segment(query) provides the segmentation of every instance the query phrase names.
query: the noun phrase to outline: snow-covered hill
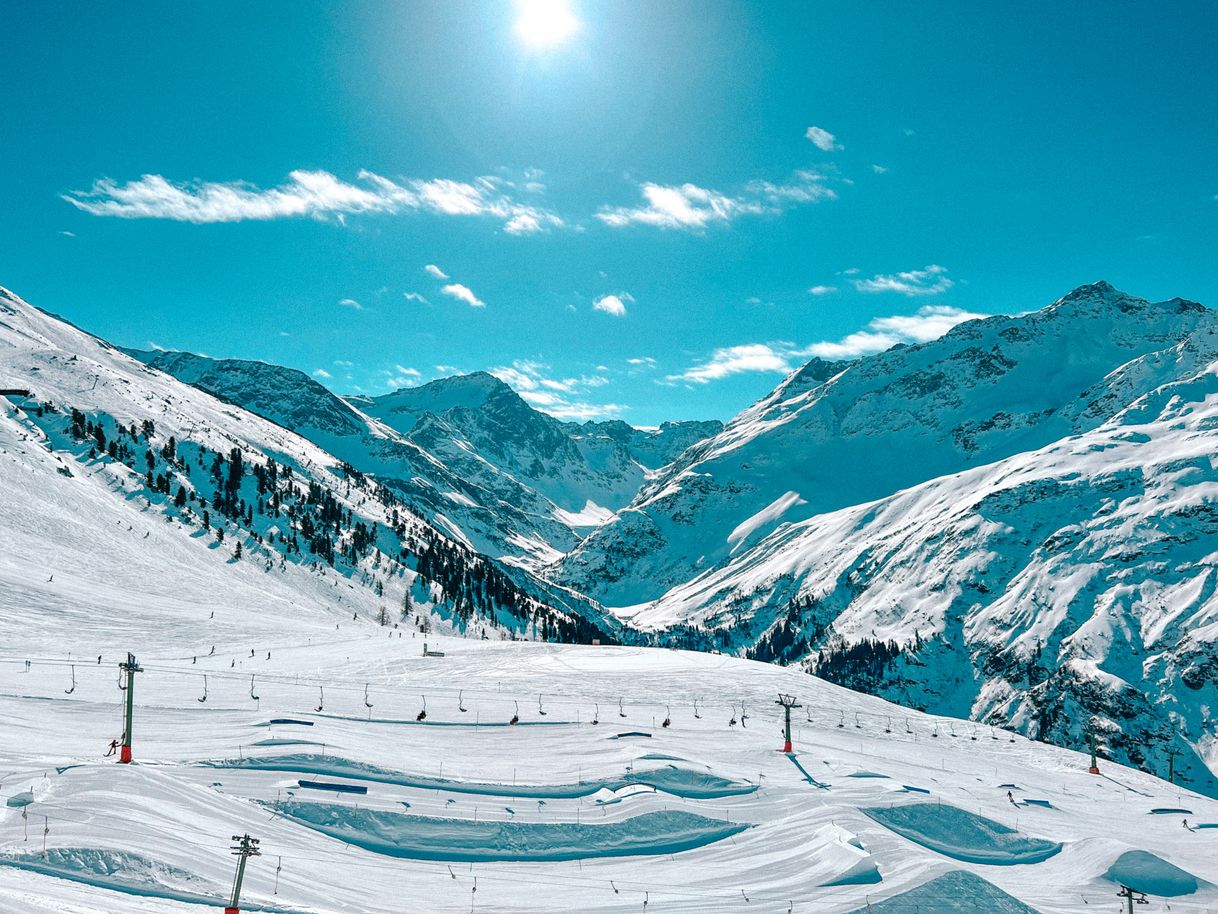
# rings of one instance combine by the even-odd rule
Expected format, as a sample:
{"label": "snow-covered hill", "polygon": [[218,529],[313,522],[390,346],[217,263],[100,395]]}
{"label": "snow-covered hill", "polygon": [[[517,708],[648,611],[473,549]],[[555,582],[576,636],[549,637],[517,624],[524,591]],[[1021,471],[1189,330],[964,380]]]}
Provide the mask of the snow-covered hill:
{"label": "snow-covered hill", "polygon": [[[1117,757],[1162,773],[1171,765],[1199,790],[1218,793],[1214,713],[1218,664],[1218,335],[1212,313],[1184,301],[1150,304],[1099,286],[1082,289],[1047,310],[1021,319],[994,319],[959,327],[937,344],[885,354],[906,364],[982,342],[1013,376],[1022,362],[1007,347],[988,347],[989,338],[1048,341],[1044,328],[1065,321],[1079,330],[1079,343],[1036,352],[1043,388],[1024,395],[1021,421],[1013,409],[988,432],[964,438],[959,410],[995,394],[989,374],[963,395],[959,378],[929,395],[943,407],[920,412],[889,402],[891,422],[878,420],[847,443],[870,441],[880,450],[870,460],[877,474],[895,479],[932,461],[958,460],[961,468],[881,498],[795,520],[814,503],[833,504],[845,497],[823,485],[828,468],[798,474],[811,458],[771,443],[768,473],[739,472],[752,459],[731,450],[734,432],[745,455],[757,455],[766,438],[807,438],[810,419],[855,370],[870,380],[877,368],[855,365],[806,395],[794,393],[797,377],[701,449],[706,456],[669,480],[670,491],[621,519],[662,517],[675,506],[696,518],[720,517],[737,503],[721,493],[763,501],[776,491],[759,492],[779,463],[802,504],[792,498],[729,531],[733,518],[709,529],[723,537],[718,565],[625,614],[637,627],[678,632],[678,640],[749,651],[757,657],[804,664],[839,681],[918,707],[1005,724],[1059,744],[1083,746],[1090,729],[1102,734]],[[1095,353],[1125,354],[1142,343],[1160,348],[1132,357],[1068,398],[1063,392],[1096,371]],[[903,427],[912,441],[898,446],[887,429]],[[858,483],[853,471],[836,462],[844,486]],[[833,438],[820,449],[835,455],[845,446]],[[1182,338],[1161,347],[1176,323]],[[715,475],[726,467],[736,471],[728,484]],[[942,359],[931,374],[947,377]]]}
{"label": "snow-covered hill", "polygon": [[997,317],[960,324],[937,341],[900,347],[850,363],[814,361],[657,475],[614,520],[601,526],[553,569],[557,579],[612,606],[626,607],[659,598],[665,591],[723,563],[781,525],[883,497],[913,485],[1035,449],[1098,426],[1144,390],[1141,377],[1125,376],[1122,387],[1103,387],[1107,376],[1145,355],[1175,346],[1195,331],[1218,326],[1218,313],[1180,299],[1155,304],[1121,293],[1104,282],[1081,287],[1044,310],[1019,317]]}
{"label": "snow-covered hill", "polygon": [[[27,389],[28,395],[1,399],[0,430],[5,455],[0,472],[0,541],[17,569],[47,568],[50,595],[70,586],[94,610],[106,594],[117,633],[142,623],[117,609],[135,593],[155,593],[181,605],[224,591],[221,579],[247,580],[273,606],[309,611],[341,605],[358,620],[466,631],[491,637],[539,636],[562,631],[581,639],[607,635],[618,627],[588,603],[515,569],[501,569],[410,510],[394,494],[295,433],[144,365],[98,339],[0,290],[0,389]],[[30,581],[14,579],[4,585],[28,592]],[[118,547],[130,537],[136,558]],[[72,546],[89,547],[87,556],[73,556]]]}
{"label": "snow-covered hill", "polygon": [[483,372],[449,378],[375,398],[336,396],[302,372],[257,361],[207,358],[188,353],[128,350],[131,355],[182,380],[291,429],[394,490],[413,509],[476,550],[532,568],[550,562],[575,546],[581,536],[630,501],[650,474],[678,456],[686,447],[720,430],[719,422],[669,422],[656,431],[637,430],[623,423],[564,423],[532,408],[501,380]]}

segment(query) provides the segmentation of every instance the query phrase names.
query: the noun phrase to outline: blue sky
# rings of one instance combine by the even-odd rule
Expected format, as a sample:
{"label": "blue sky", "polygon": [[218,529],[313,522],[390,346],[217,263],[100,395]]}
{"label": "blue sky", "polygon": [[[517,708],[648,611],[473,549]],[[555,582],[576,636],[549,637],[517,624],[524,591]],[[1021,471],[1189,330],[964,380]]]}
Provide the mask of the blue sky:
{"label": "blue sky", "polygon": [[814,354],[847,356],[937,334],[965,315],[1030,310],[1098,277],[1151,299],[1180,295],[1218,306],[1218,8],[1214,4],[723,2],[515,2],[295,3],[274,4],[9,3],[0,7],[4,141],[0,146],[0,284],[112,341],[271,361],[302,368],[339,392],[377,393],[462,370],[493,369],[539,406],[567,418],[619,416],[642,426],[673,418],[726,418],[769,390],[787,369]]}

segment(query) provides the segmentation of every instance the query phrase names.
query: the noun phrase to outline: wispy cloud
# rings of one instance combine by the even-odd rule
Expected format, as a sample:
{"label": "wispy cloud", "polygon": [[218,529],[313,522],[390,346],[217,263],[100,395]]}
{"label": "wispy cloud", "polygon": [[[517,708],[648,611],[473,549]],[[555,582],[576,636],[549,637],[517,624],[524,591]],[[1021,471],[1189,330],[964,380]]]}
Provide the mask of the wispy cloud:
{"label": "wispy cloud", "polygon": [[921,296],[939,294],[953,287],[954,283],[947,275],[947,268],[933,264],[922,269],[902,272],[894,274],[878,274],[870,278],[853,280],[853,284],[858,291],[866,293],[893,292],[908,296]]}
{"label": "wispy cloud", "polygon": [[313,377],[324,380],[332,379],[332,375],[324,369],[318,368],[312,372]]}
{"label": "wispy cloud", "polygon": [[75,238],[76,234],[68,230],[62,230],[57,233],[64,237],[71,238]]}
{"label": "wispy cloud", "polygon": [[685,381],[703,384],[736,374],[756,372],[788,373],[791,369],[790,360],[792,353],[788,344],[753,343],[715,349],[710,358],[698,365],[693,366],[680,374],[670,375],[665,379],[671,382]]}
{"label": "wispy cloud", "polygon": [[830,285],[814,285],[807,290],[810,295],[817,296],[824,296],[832,294],[837,291],[837,287]]}
{"label": "wispy cloud", "polygon": [[596,215],[599,220],[610,227],[621,228],[634,224],[699,232],[714,224],[726,224],[743,215],[778,214],[792,205],[835,199],[837,194],[825,183],[825,176],[809,171],[798,171],[785,184],[759,180],[751,181],[737,194],[731,195],[690,183],[667,185],[648,182],[639,185],[644,204],[637,207],[602,207]]}
{"label": "wispy cloud", "polygon": [[349,308],[353,310],[360,311],[364,310],[363,306],[356,300],[349,298],[345,298],[338,301],[340,306]]}
{"label": "wispy cloud", "polygon": [[441,287],[441,293],[465,302],[472,307],[481,308],[485,307],[485,302],[479,299],[470,288],[460,283],[452,283]]}
{"label": "wispy cloud", "polygon": [[649,357],[640,357],[630,358],[626,360],[628,365],[629,365],[641,368],[654,368],[657,363],[655,358],[647,356]]}
{"label": "wispy cloud", "polygon": [[489,369],[491,373],[512,387],[524,400],[537,409],[564,420],[583,420],[619,417],[628,407],[613,403],[591,403],[585,397],[588,391],[609,384],[609,379],[602,374],[596,374],[563,378],[550,376],[550,366],[534,360],[516,360],[511,365]]}
{"label": "wispy cloud", "polygon": [[754,343],[716,349],[709,358],[679,374],[666,376],[666,382],[706,383],[740,373],[767,373],[786,374],[811,357],[838,360],[852,359],[886,350],[900,343],[918,343],[936,339],[961,322],[987,316],[953,307],[932,305],[922,307],[914,315],[898,315],[875,318],[863,329],[836,340],[815,342],[803,347],[788,342]]}
{"label": "wispy cloud", "polygon": [[605,295],[595,300],[592,306],[594,310],[618,317],[626,316],[627,312],[626,302],[634,303],[633,297],[627,293],[623,293]]}
{"label": "wispy cloud", "polygon": [[805,133],[805,137],[819,149],[826,152],[836,151],[842,149],[841,145],[837,143],[835,136],[826,129],[816,126],[809,126]]}
{"label": "wispy cloud", "polygon": [[426,304],[430,304],[427,298],[420,294],[415,292],[407,292],[402,294],[406,300]]}
{"label": "wispy cloud", "polygon": [[877,164],[873,164],[871,167],[874,173],[880,175],[884,174],[888,172],[888,167]]}
{"label": "wispy cloud", "polygon": [[356,182],[347,182],[326,171],[295,170],[281,185],[264,189],[248,182],[171,181],[161,175],[149,174],[124,184],[109,178],[99,179],[87,190],[61,195],[68,203],[89,214],[125,218],[157,218],[196,223],[215,223],[300,217],[341,219],[351,214],[423,212],[451,216],[477,216],[498,219],[508,234],[523,235],[563,226],[565,221],[552,211],[515,199],[510,192],[515,185],[497,176],[483,176],[468,182],[442,178],[393,180],[365,170],[358,173]]}
{"label": "wispy cloud", "polygon": [[438,280],[446,280],[450,278],[437,264],[427,264],[422,268],[430,276]]}

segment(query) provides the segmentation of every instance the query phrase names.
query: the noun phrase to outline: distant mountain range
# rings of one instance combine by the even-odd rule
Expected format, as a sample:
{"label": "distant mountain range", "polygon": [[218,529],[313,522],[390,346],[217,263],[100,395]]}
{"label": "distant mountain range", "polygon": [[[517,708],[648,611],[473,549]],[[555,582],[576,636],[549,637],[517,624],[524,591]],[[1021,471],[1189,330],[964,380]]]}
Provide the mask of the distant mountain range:
{"label": "distant mountain range", "polygon": [[[1010,725],[1043,739],[1080,747],[1091,731],[1117,757],[1161,772],[1174,751],[1177,772],[1195,788],[1218,794],[1218,743],[1212,709],[1218,706],[1218,313],[1184,299],[1149,303],[1101,282],[1083,286],[1039,311],[962,323],[939,339],[846,362],[811,361],[729,422],[674,422],[646,431],[618,422],[565,423],[535,409],[486,372],[453,377],[377,397],[340,397],[299,371],[258,362],[210,359],[188,353],[118,351],[6,293],[0,300],[0,386],[28,387],[60,412],[18,403],[6,419],[45,436],[50,460],[92,467],[108,458],[67,428],[71,408],[110,431],[148,419],[210,455],[238,445],[251,461],[286,460],[350,507],[329,529],[339,572],[359,588],[415,586],[414,599],[442,625],[501,637],[623,638],[729,651],[784,663],[917,707]],[[134,462],[119,502],[169,473],[211,499],[210,486],[156,457],[147,475],[141,462],[151,443],[128,433]],[[232,518],[256,549],[285,553],[262,514],[268,495],[246,488],[244,521]],[[394,556],[396,578],[387,578],[355,521],[378,524],[377,554]],[[521,616],[500,610],[508,587],[530,608]]]}

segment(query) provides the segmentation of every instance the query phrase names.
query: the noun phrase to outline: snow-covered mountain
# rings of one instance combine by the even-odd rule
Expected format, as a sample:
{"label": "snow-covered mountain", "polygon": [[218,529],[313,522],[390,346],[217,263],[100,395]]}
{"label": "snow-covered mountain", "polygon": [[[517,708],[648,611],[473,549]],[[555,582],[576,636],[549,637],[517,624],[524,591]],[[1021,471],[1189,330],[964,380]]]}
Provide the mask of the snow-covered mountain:
{"label": "snow-covered mountain", "polygon": [[[103,597],[120,606],[123,593],[169,592],[180,603],[185,579],[251,581],[267,603],[311,613],[320,605],[348,607],[356,622],[456,630],[491,637],[610,637],[619,627],[589,603],[518,570],[501,568],[413,511],[395,493],[294,432],[145,365],[96,338],[0,289],[0,389],[28,391],[0,401],[5,458],[0,476],[0,537],[10,558],[51,572],[50,593],[73,587],[94,607]],[[119,544],[133,538],[137,562]],[[136,620],[118,619],[115,627],[124,630]]]}
{"label": "snow-covered mountain", "polygon": [[[613,637],[722,649],[792,664],[915,707],[1002,724],[1043,739],[1078,747],[1092,731],[1115,757],[1155,771],[1175,770],[1197,789],[1218,794],[1218,749],[1214,732],[1218,535],[1218,316],[1193,301],[1147,302],[1099,283],[1082,287],[1039,312],[963,323],[941,339],[842,364],[814,360],[725,426],[675,422],[649,433],[618,422],[571,424],[538,413],[493,376],[475,373],[372,399],[340,399],[299,372],[255,362],[216,361],[180,353],[140,353],[155,369],[7,295],[0,318],[0,386],[30,387],[35,397],[7,416],[13,441],[27,440],[50,504],[71,504],[82,475],[187,536],[178,564],[202,560],[210,575],[247,574],[254,552],[290,606],[342,584],[359,620],[400,604],[406,590],[436,628],[502,636]],[[230,493],[224,483],[235,444],[251,466],[292,466],[297,492],[279,476],[275,495],[251,473]],[[29,562],[56,549],[69,515],[59,507],[58,518],[20,552]],[[570,549],[547,569],[552,581],[480,558],[478,552],[533,567]],[[232,536],[240,536],[248,553],[232,567]],[[30,508],[25,529],[36,529],[40,508]],[[611,616],[584,593],[617,607]],[[223,520],[201,524],[206,506]]]}
{"label": "snow-covered mountain", "polygon": [[1174,753],[1176,771],[1201,790],[1218,792],[1214,712],[1218,649],[1218,329],[1215,313],[1183,300],[1149,303],[1099,284],[1083,287],[1040,313],[963,324],[937,342],[894,350],[847,366],[810,366],[690,453],[568,559],[565,579],[611,595],[646,596],[644,571],[659,576],[684,561],[689,579],[623,614],[643,629],[676,630],[682,639],[805,665],[823,675],[915,706],[1012,725],[1043,739],[1079,747],[1095,729],[1119,757],[1164,773]]}
{"label": "snow-covered mountain", "polygon": [[721,422],[674,422],[650,432],[620,423],[566,423],[533,409],[507,385],[485,371],[448,378],[378,397],[339,397],[300,371],[256,361],[206,358],[189,353],[128,350],[131,355],[182,380],[292,429],[358,469],[374,476],[420,513],[474,549],[531,568],[550,562],[575,546],[580,537],[630,501],[650,474],[675,458],[689,445],[720,430]]}
{"label": "snow-covered mountain", "polygon": [[1081,287],[1044,310],[1018,317],[995,317],[960,324],[940,339],[914,346],[901,346],[850,363],[812,362],[789,377],[774,392],[736,417],[717,435],[693,447],[644,486],[633,502],[582,542],[552,570],[557,579],[612,606],[625,607],[659,598],[666,590],[724,562],[777,527],[892,494],[904,488],[1034,449],[1098,426],[1129,402],[1119,389],[1088,395],[1111,374],[1141,356],[1174,346],[1193,332],[1218,325],[1218,313],[1180,299],[1155,304],[1119,292],[1105,282]]}

